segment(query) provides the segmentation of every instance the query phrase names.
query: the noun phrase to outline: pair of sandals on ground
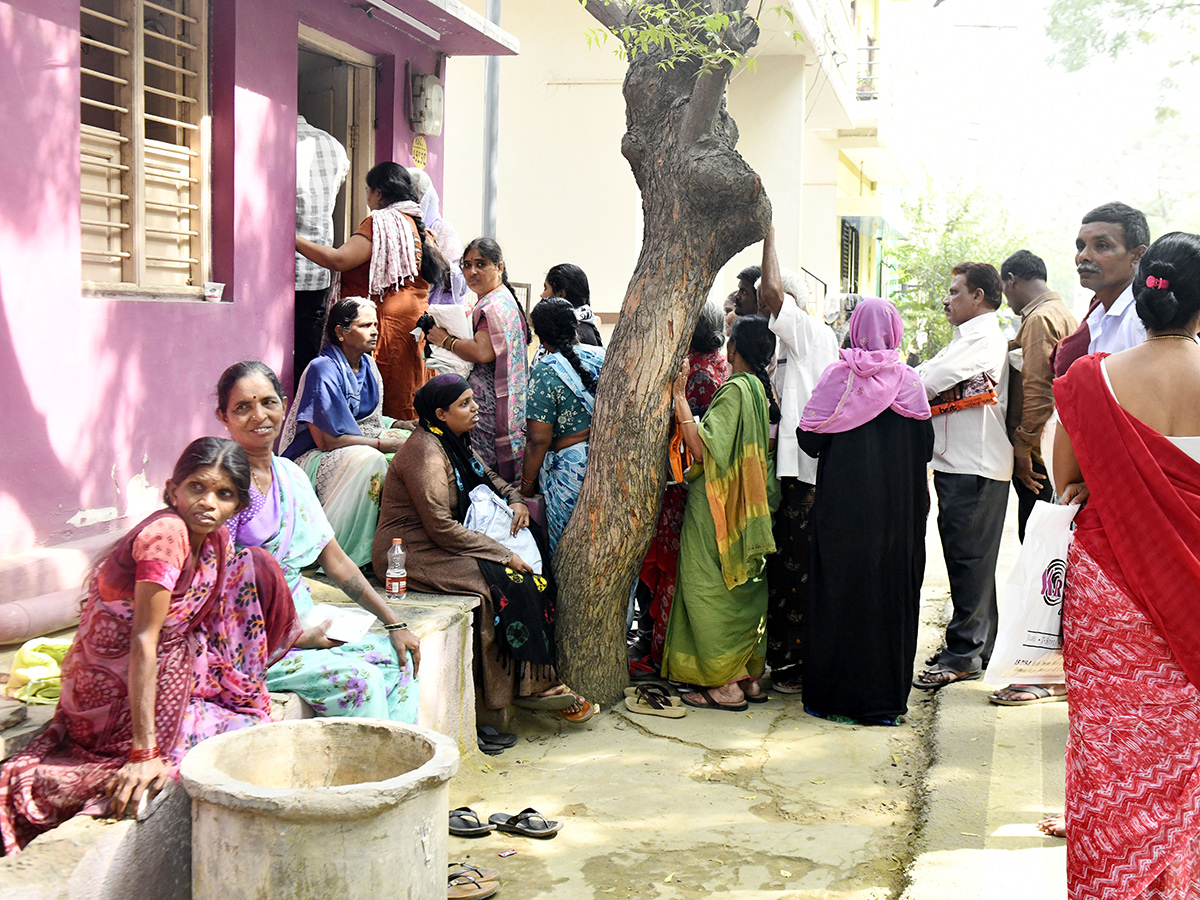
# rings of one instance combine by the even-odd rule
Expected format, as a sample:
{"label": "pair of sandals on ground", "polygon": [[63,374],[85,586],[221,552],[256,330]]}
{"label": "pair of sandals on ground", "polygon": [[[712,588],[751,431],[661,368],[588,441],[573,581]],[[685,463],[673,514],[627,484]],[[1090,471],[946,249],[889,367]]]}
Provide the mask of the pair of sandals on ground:
{"label": "pair of sandals on ground", "polygon": [[[449,831],[451,835],[470,838],[483,837],[495,831],[540,839],[553,838],[563,827],[561,822],[547,819],[535,809],[527,808],[514,815],[503,812],[492,814],[484,824],[475,810],[468,807],[460,807],[449,812]],[[448,900],[484,900],[497,892],[501,882],[499,870],[478,867],[464,863],[450,863],[448,884]]]}

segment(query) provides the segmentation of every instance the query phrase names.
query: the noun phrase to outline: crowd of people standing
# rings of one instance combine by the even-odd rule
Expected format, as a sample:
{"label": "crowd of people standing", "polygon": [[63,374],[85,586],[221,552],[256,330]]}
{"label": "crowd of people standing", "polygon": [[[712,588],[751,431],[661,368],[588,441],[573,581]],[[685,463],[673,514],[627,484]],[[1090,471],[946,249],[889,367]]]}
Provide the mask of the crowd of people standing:
{"label": "crowd of people standing", "polygon": [[[1035,500],[1083,503],[1070,556],[1063,619],[1067,685],[1009,685],[989,699],[1015,706],[1071,698],[1066,822],[1073,898],[1116,876],[1151,897],[1193,882],[1200,821],[1198,651],[1188,589],[1200,579],[1200,417],[1200,237],[1173,232],[1152,243],[1143,214],[1114,202],[1085,215],[1075,250],[1080,283],[1096,295],[1081,325],[1047,284],[1043,260],[1024,250],[995,265],[967,260],[953,267],[944,306],[954,339],[930,360],[910,368],[899,311],[878,297],[856,303],[843,344],[809,308],[804,281],[778,264],[773,228],[765,238],[761,265],[744,269],[727,309],[705,305],[673,386],[672,478],[635,586],[630,674],[659,675],[677,686],[685,707],[737,712],[777,694],[800,694],[809,714],[852,724],[898,725],[914,688],[931,691],[980,677],[997,638],[996,564],[1011,482],[1017,491],[1021,538]],[[584,272],[572,263],[553,266],[529,315],[513,294],[501,246],[488,237],[461,243],[424,174],[381,162],[365,178],[370,215],[340,248],[297,234],[297,303],[305,263],[329,271],[320,343],[298,375],[293,401],[271,368],[254,359],[230,365],[216,380],[216,415],[230,439],[202,438],[187,447],[165,489],[166,508],[141,521],[95,568],[77,641],[64,665],[63,699],[50,730],[0,769],[0,838],[7,854],[75,813],[125,812],[175,773],[183,753],[204,737],[269,719],[268,690],[295,691],[319,714],[416,720],[420,642],[361,571],[384,578],[394,540],[406,546],[411,589],[477,596],[472,664],[481,711],[517,705],[586,723],[598,708],[558,678],[552,562],[581,492],[605,358]],[[914,674],[931,470],[953,610],[942,647]],[[329,639],[301,571],[314,564],[384,629],[350,644]],[[997,314],[1004,297],[1021,320],[1013,339],[1005,338]]]}

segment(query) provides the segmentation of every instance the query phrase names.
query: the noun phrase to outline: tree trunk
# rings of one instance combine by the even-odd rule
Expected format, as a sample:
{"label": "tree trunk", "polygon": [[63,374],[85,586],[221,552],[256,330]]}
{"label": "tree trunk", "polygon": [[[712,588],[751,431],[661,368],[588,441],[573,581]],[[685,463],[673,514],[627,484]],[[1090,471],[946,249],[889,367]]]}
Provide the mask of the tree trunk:
{"label": "tree trunk", "polygon": [[[553,561],[559,587],[558,658],[563,680],[589,697],[609,705],[620,697],[629,677],[624,638],[627,599],[656,526],[666,479],[666,448],[671,411],[671,382],[678,373],[701,308],[718,273],[734,254],[765,236],[772,212],[760,179],[735,150],[738,129],[724,107],[729,67],[699,75],[695,65],[659,69],[660,55],[642,53],[631,59],[623,87],[627,108],[627,130],[621,145],[641,192],[644,218],[643,244],[606,357],[592,421],[588,468],[577,505]],[[629,14],[620,4],[589,0],[587,9],[609,29]],[[733,40],[743,54],[757,41],[758,26],[749,18],[734,27]],[[747,0],[708,0],[721,11],[743,10]]]}

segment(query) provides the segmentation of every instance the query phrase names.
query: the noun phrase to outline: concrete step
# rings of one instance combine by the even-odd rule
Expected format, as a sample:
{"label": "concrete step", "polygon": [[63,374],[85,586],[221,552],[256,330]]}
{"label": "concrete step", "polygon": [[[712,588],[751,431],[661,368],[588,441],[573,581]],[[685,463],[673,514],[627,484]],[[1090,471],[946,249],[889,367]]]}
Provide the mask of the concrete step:
{"label": "concrete step", "polygon": [[66,543],[32,549],[23,553],[0,557],[0,605],[10,601],[30,598],[66,590],[78,590],[93,562],[113,545],[124,531],[114,530],[109,532]]}

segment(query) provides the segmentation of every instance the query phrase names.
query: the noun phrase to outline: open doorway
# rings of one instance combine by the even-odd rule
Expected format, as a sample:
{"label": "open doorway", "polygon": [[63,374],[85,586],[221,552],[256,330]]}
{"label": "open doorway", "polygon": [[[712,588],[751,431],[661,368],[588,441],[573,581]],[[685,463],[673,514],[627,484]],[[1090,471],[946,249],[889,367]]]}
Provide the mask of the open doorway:
{"label": "open doorway", "polygon": [[373,56],[301,24],[299,34],[297,101],[298,112],[312,125],[333,135],[345,148],[350,161],[349,174],[339,194],[334,214],[334,246],[340,246],[368,214],[365,193],[365,177],[375,160],[375,107],[376,61]]}

